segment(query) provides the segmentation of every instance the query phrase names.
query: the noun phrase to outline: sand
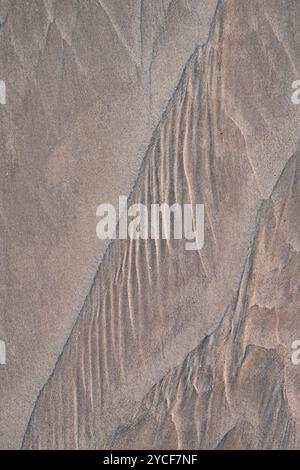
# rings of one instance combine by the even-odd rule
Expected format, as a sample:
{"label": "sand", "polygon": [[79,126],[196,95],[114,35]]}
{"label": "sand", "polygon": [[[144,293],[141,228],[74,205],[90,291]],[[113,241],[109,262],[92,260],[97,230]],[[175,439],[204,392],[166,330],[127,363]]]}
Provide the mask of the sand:
{"label": "sand", "polygon": [[[7,364],[0,366],[0,447],[41,449],[188,448],[299,448],[300,403],[297,396],[300,368],[291,363],[291,343],[299,337],[299,165],[300,107],[292,103],[292,83],[300,78],[299,37],[300,9],[296,1],[273,0],[175,1],[33,1],[3,1],[0,5],[0,70],[7,89],[6,105],[0,105],[1,133],[1,292],[0,339],[6,342]],[[185,251],[185,240],[115,240],[106,243],[96,238],[96,208],[101,202],[116,204],[120,195],[130,195],[130,203],[202,203],[205,208],[205,240],[201,251]]]}

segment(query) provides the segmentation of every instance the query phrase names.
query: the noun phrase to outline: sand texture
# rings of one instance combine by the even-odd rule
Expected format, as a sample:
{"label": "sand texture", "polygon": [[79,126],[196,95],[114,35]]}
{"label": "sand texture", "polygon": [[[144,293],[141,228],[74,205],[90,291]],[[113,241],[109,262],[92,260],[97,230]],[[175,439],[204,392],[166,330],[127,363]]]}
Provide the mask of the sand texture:
{"label": "sand texture", "polygon": [[[0,366],[0,448],[54,449],[300,449],[300,365],[292,364],[292,343],[300,337],[300,104],[292,103],[293,82],[300,79],[300,0],[0,0],[0,70],[7,89],[6,105],[0,105],[0,264],[0,339],[6,342],[7,363]],[[185,240],[100,240],[96,237],[96,207],[104,201],[116,205],[120,195],[129,195],[129,203],[204,204],[205,218],[204,245],[200,250],[186,251]]]}

